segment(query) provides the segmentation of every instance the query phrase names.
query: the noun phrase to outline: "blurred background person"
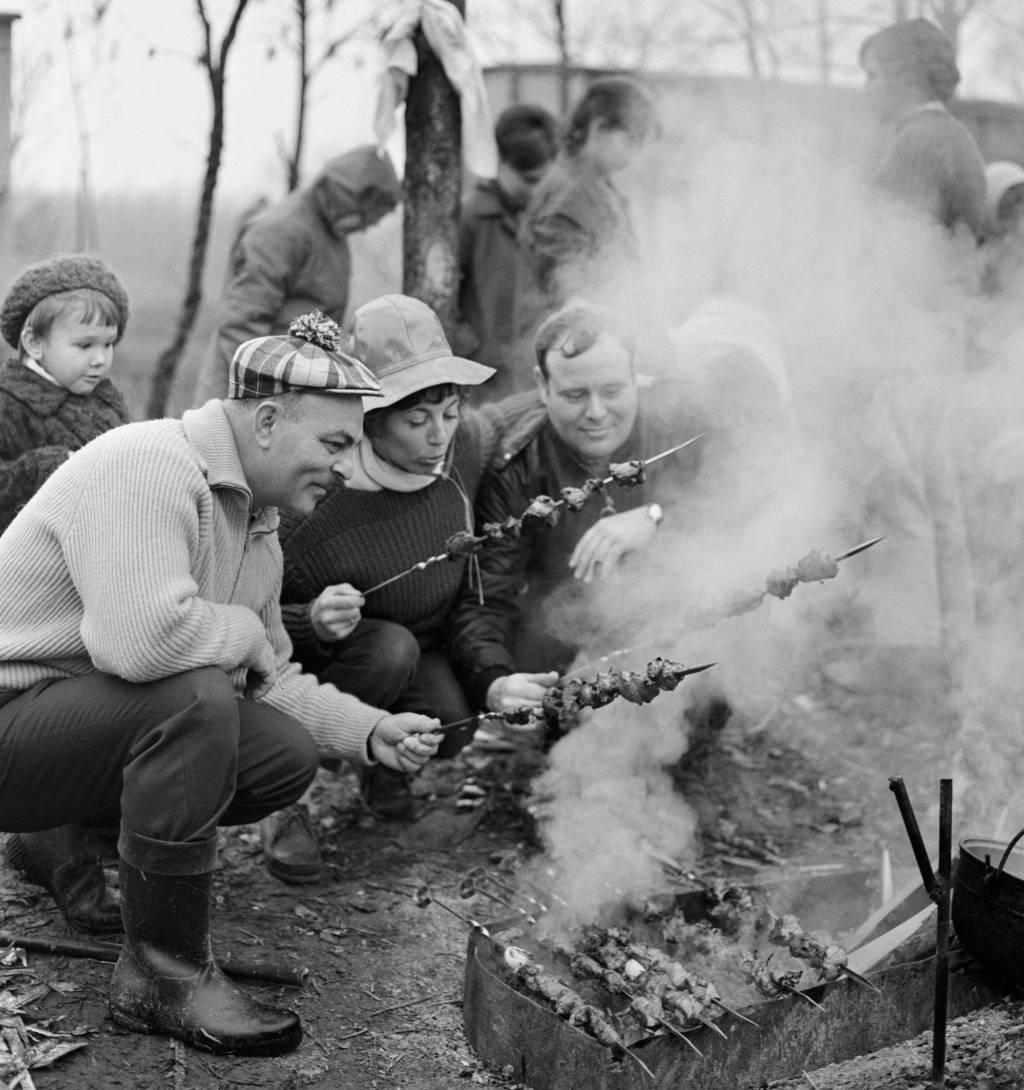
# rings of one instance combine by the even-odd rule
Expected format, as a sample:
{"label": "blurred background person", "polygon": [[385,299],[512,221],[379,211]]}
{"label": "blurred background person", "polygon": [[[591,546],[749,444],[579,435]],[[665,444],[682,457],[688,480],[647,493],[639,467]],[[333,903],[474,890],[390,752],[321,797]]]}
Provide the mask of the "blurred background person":
{"label": "blurred background person", "polygon": [[975,241],[985,234],[985,167],[974,137],[947,109],[960,78],[954,48],[939,28],[927,20],[919,18],[898,23],[869,36],[860,47],[860,63],[866,75],[868,100],[886,128],[874,173],[874,182],[889,195],[922,211],[951,232],[966,230]]}
{"label": "blurred background person", "polygon": [[[496,179],[480,179],[462,206],[460,229],[460,259],[459,325],[455,344],[460,353],[497,369],[494,377],[477,391],[475,396],[493,400],[531,386],[532,356],[529,335],[536,322],[529,299],[520,300],[524,279],[518,234],[522,215],[534,190],[549,169],[557,151],[557,126],[554,118],[544,107],[519,103],[504,110],[494,127],[499,159]],[[523,325],[528,334],[524,339],[518,325]]]}
{"label": "blurred background person", "polygon": [[1024,268],[1024,167],[1014,161],[995,161],[985,166],[986,193],[985,209],[986,217],[986,235],[983,251],[983,270],[982,287],[987,294],[994,294],[1013,286],[1019,287],[1021,273]]}
{"label": "blurred background person", "polygon": [[370,227],[395,208],[401,198],[401,186],[389,157],[369,144],[338,155],[326,163],[309,187],[254,215],[232,247],[226,287],[216,309],[213,339],[199,372],[193,402],[196,406],[226,393],[229,367],[236,348],[245,341],[288,326],[292,318],[317,309],[340,324],[344,321],[349,299],[351,256],[347,236]]}
{"label": "blurred background person", "polygon": [[654,100],[641,84],[629,77],[617,76],[594,80],[572,110],[563,139],[563,150],[535,191],[523,219],[519,235],[531,272],[532,288],[540,297],[527,303],[542,318],[576,295],[627,313],[641,291],[645,272],[629,203],[615,182],[660,130]]}

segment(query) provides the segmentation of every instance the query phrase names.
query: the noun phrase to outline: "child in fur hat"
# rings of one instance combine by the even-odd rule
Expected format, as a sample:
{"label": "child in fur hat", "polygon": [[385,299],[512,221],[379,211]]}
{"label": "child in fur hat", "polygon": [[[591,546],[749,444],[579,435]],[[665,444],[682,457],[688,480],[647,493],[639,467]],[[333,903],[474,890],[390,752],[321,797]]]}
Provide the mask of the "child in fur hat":
{"label": "child in fur hat", "polygon": [[122,396],[108,378],[115,346],[123,334],[128,316],[128,297],[119,279],[102,261],[84,254],[56,256],[26,268],[16,279],[0,307],[0,334],[19,355],[0,364],[0,531],[4,530],[53,470],[73,452],[106,431],[129,420]]}

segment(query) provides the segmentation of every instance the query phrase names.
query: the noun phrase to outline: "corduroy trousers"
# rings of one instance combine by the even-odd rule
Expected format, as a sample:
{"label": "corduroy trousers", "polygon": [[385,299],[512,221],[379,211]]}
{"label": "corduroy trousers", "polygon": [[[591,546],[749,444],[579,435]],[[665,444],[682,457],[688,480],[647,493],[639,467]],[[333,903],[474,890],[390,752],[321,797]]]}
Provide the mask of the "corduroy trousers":
{"label": "corduroy trousers", "polygon": [[214,868],[217,826],[251,823],[290,804],[300,797],[317,772],[317,750],[310,735],[297,720],[264,704],[238,698],[225,671],[206,667],[139,685],[99,672],[80,678],[47,680],[21,692],[0,692],[0,830],[14,832],[38,831],[70,823],[121,821],[119,854],[136,868],[169,875],[201,874]]}

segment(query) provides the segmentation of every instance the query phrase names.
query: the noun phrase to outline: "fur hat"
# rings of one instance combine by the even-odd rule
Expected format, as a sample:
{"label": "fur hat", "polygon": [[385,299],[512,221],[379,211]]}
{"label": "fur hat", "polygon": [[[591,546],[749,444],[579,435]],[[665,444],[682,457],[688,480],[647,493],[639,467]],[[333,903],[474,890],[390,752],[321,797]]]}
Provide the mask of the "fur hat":
{"label": "fur hat", "polygon": [[341,330],[334,321],[319,311],[314,311],[297,318],[292,322],[287,335],[269,335],[248,340],[239,346],[233,356],[229,376],[228,399],[263,398],[286,392],[324,393],[377,397],[381,396],[381,387],[364,363],[340,349]]}
{"label": "fur hat", "polygon": [[9,345],[17,349],[24,324],[34,306],[48,296],[71,290],[87,288],[99,291],[110,299],[118,313],[118,340],[123,335],[129,314],[128,296],[119,278],[100,259],[84,254],[56,256],[29,266],[18,276],[0,307],[0,332]]}

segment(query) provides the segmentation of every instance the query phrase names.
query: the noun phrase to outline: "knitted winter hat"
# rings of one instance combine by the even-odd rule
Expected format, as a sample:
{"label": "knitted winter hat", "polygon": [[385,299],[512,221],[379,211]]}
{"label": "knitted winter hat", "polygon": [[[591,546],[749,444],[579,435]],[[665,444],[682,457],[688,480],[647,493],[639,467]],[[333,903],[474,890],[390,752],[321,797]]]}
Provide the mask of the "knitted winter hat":
{"label": "knitted winter hat", "polygon": [[118,313],[118,341],[123,335],[129,315],[129,303],[127,294],[120,280],[102,260],[84,254],[56,256],[30,266],[23,271],[11,287],[0,309],[0,331],[7,343],[17,350],[24,322],[34,306],[47,296],[76,289],[88,288],[101,292],[111,300]]}

